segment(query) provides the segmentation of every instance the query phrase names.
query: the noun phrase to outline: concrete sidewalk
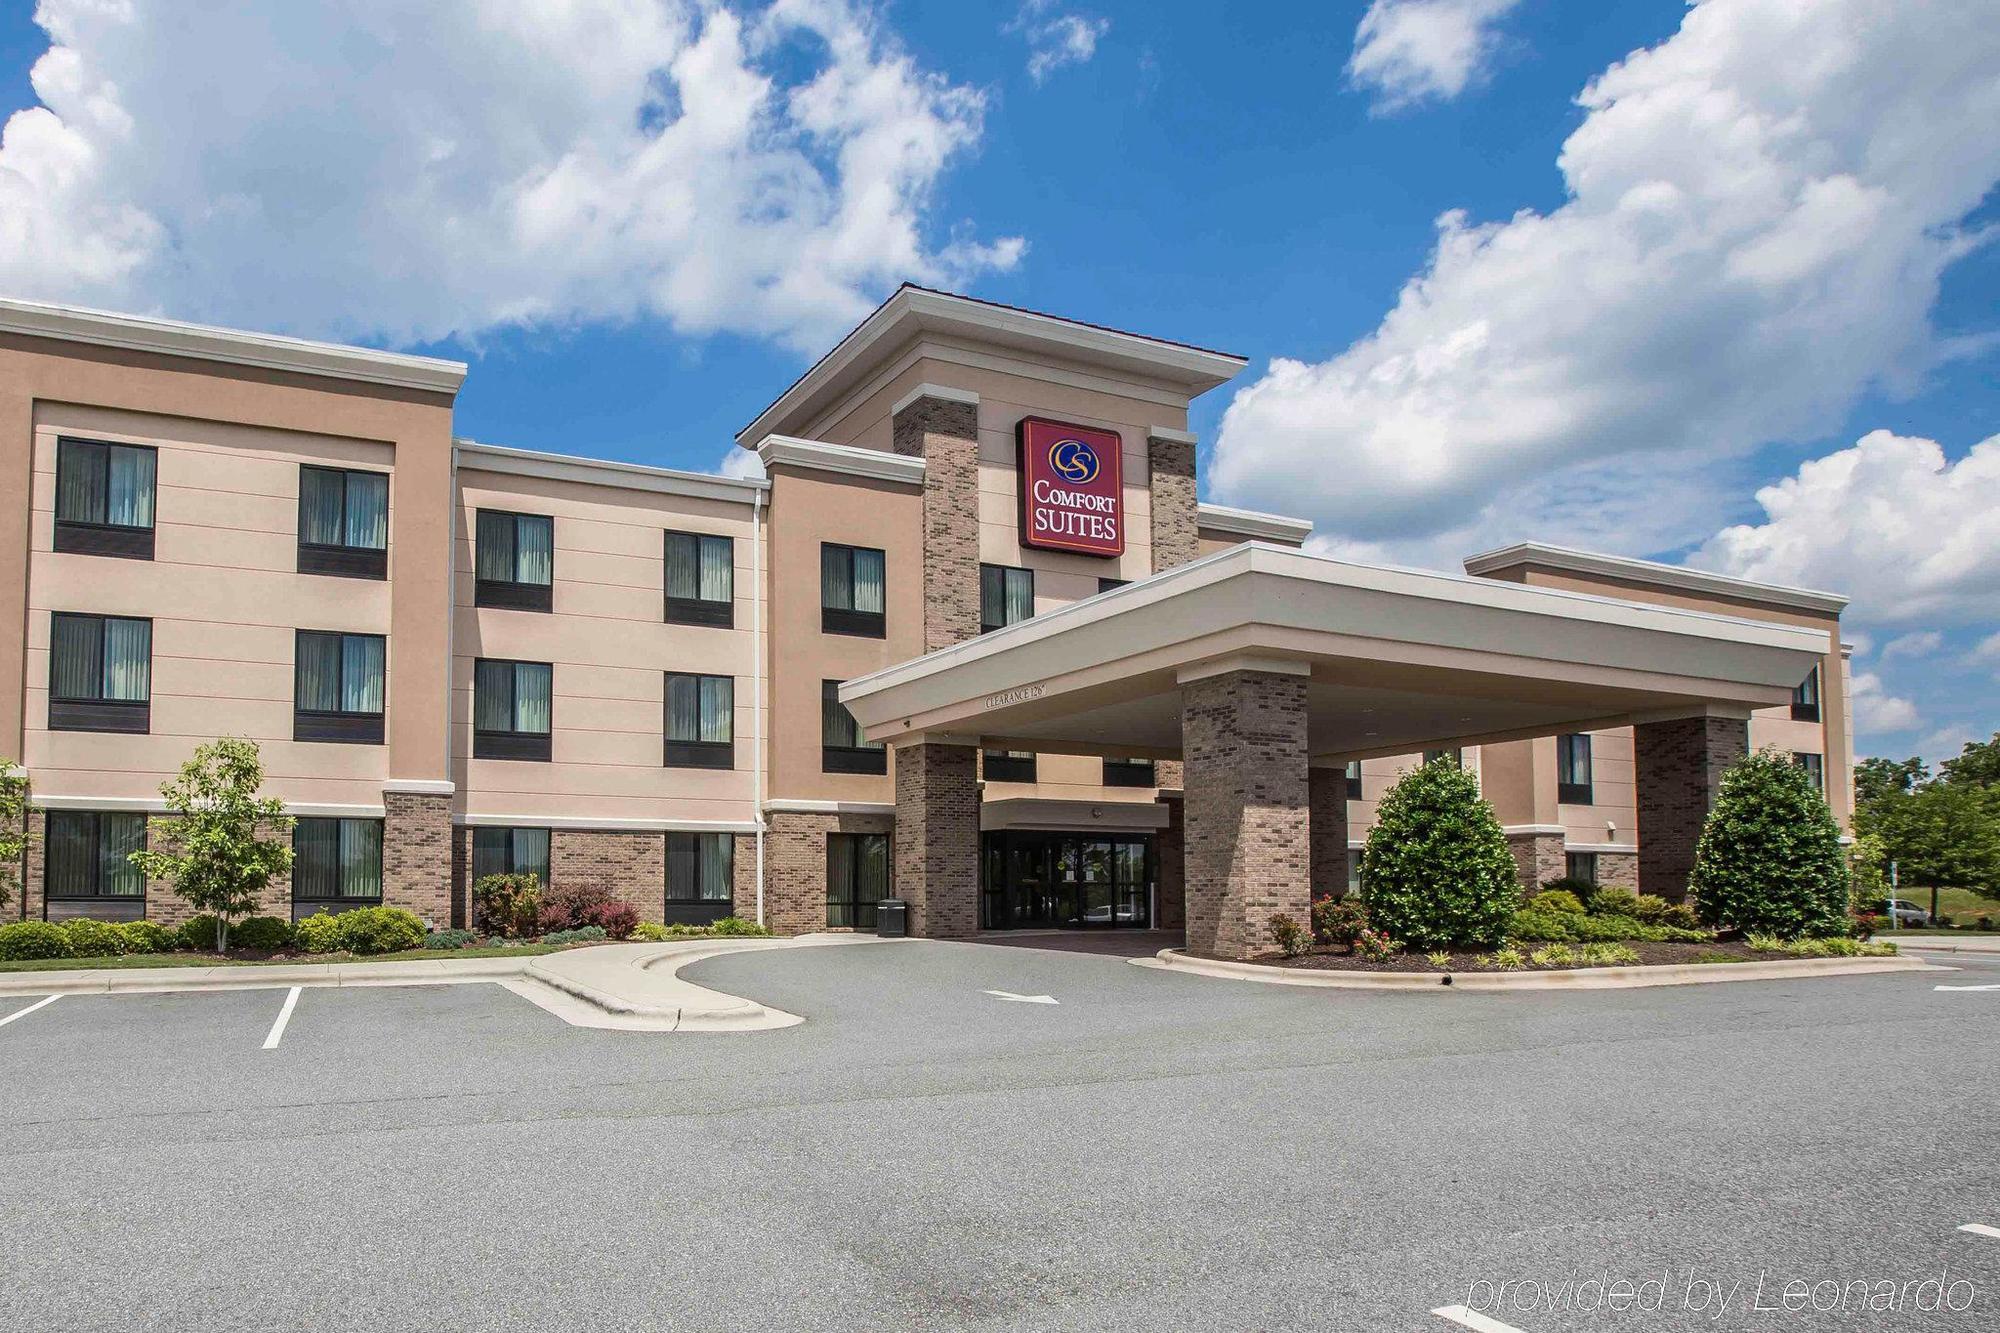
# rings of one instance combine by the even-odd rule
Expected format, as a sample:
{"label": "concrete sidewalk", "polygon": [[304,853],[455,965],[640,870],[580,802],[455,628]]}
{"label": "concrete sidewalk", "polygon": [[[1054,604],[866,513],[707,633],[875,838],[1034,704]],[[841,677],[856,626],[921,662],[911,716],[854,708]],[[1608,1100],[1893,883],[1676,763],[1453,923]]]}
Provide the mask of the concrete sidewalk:
{"label": "concrete sidewalk", "polygon": [[1988,934],[1966,934],[1961,936],[1923,935],[1896,933],[1881,933],[1876,937],[1893,942],[1903,950],[1990,955],[2000,955],[2000,932]]}

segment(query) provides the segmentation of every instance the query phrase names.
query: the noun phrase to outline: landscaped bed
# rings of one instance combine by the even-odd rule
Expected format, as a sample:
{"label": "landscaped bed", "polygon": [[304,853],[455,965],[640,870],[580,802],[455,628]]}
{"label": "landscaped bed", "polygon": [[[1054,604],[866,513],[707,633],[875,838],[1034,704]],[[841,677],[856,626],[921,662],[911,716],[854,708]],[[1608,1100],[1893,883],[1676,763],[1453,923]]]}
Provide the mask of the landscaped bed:
{"label": "landscaped bed", "polygon": [[1350,950],[1323,949],[1290,958],[1279,952],[1254,959],[1261,965],[1303,970],[1394,972],[1446,974],[1460,972],[1543,971],[1616,966],[1669,966],[1755,962],[1814,957],[1890,956],[1896,952],[1893,944],[1858,946],[1849,952],[1844,941],[1812,941],[1810,945],[1829,944],[1831,949],[1790,946],[1755,947],[1746,941],[1634,941],[1612,944],[1523,944],[1500,950],[1394,954],[1385,958],[1359,957]]}

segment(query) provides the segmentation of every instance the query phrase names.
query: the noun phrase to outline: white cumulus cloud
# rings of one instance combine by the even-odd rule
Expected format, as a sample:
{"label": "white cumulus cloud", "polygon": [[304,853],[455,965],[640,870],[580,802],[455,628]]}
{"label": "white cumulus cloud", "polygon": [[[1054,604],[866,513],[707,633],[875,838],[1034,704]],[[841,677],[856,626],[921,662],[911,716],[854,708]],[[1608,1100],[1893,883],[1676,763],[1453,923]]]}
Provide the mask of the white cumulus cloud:
{"label": "white cumulus cloud", "polygon": [[1852,677],[1851,685],[1856,731],[1863,735],[1907,731],[1919,725],[1920,717],[1916,706],[1911,700],[1890,694],[1879,676],[1874,673],[1858,673]]}
{"label": "white cumulus cloud", "polygon": [[1481,76],[1497,45],[1497,24],[1520,0],[1373,0],[1357,27],[1347,72],[1354,85],[1373,91],[1377,111],[1394,111],[1426,100],[1455,98]]}
{"label": "white cumulus cloud", "polygon": [[684,333],[737,332],[811,348],[853,322],[897,279],[950,281],[1019,259],[1019,240],[930,239],[932,195],[947,167],[979,141],[983,96],[920,67],[867,10],[848,0],[782,0],[754,10],[710,0],[472,0],[444,5],[362,0],[252,7],[145,0],[40,0],[35,16],[52,43],[31,72],[37,105],[14,114],[0,136],[0,288],[13,293],[314,334],[413,342],[514,324],[660,318]]}
{"label": "white cumulus cloud", "polygon": [[1077,13],[1051,13],[1054,0],[1027,0],[1003,31],[1022,34],[1029,47],[1028,72],[1035,84],[1042,84],[1056,71],[1066,66],[1087,63],[1095,56],[1098,43],[1110,30],[1110,19]]}
{"label": "white cumulus cloud", "polygon": [[1890,641],[1883,647],[1882,654],[1884,658],[1904,657],[1921,658],[1933,655],[1943,646],[1943,637],[1938,631],[1917,631],[1898,636]]}
{"label": "white cumulus cloud", "polygon": [[1590,541],[1635,553],[1683,545],[1713,531],[1718,486],[1738,486],[1743,458],[1767,442],[1815,439],[1836,428],[1862,391],[1911,385],[1947,351],[1929,322],[1943,270],[1978,240],[1963,224],[2000,175],[2000,34],[1989,1],[1703,0],[1671,38],[1611,66],[1579,96],[1586,114],[1558,158],[1569,198],[1558,208],[1485,223],[1447,212],[1429,262],[1374,331],[1325,361],[1278,359],[1226,409],[1210,474],[1218,501],[1306,515],[1335,539],[1428,558],[1443,535],[1493,541],[1570,532],[1548,508],[1585,492],[1609,497],[1639,521],[1590,520]]}

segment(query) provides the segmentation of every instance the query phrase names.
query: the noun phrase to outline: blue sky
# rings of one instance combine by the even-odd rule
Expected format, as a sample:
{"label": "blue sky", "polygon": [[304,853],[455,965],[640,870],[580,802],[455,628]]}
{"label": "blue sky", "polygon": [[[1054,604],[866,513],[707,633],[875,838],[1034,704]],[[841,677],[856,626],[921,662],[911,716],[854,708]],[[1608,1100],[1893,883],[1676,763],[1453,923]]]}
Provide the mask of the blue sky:
{"label": "blue sky", "polygon": [[[493,0],[477,29],[371,0],[305,5],[257,29],[143,0],[122,20],[78,0],[42,0],[40,26],[15,9],[0,19],[0,110],[47,109],[9,124],[0,167],[0,288],[21,294],[437,352],[472,362],[457,425],[479,440],[708,470],[719,466],[732,434],[901,277],[1247,354],[1251,369],[1195,407],[1208,497],[1311,516],[1332,551],[1431,565],[1507,539],[1538,537],[1854,592],[1865,751],[1943,754],[2000,726],[2000,447],[1972,456],[2000,427],[2000,257],[1979,228],[1999,226],[2000,43],[1974,0],[1896,6],[1829,0],[1804,20],[1776,0],[1551,0],[1414,0],[1231,7],[1170,3],[851,4],[803,0],[702,11],[578,1],[557,21]],[[832,70],[837,97],[800,103],[796,90]],[[1832,70],[1817,83],[1774,73],[1793,62]],[[1635,51],[1591,107],[1578,95]],[[1420,299],[1398,294],[1436,264]],[[1783,482],[1782,514],[1757,494]],[[706,115],[721,128],[674,140]]]}

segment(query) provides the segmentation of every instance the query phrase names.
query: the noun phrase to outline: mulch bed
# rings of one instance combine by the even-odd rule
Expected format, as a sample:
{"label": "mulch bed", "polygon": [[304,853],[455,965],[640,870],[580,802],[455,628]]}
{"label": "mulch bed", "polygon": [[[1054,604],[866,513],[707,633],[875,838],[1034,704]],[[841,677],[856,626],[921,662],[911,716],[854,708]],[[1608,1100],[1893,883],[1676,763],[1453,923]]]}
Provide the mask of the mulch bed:
{"label": "mulch bed", "polygon": [[[1382,961],[1361,960],[1344,951],[1315,951],[1292,959],[1274,952],[1252,960],[1261,965],[1308,970],[1376,971],[1426,973],[1555,970],[1607,964],[1565,964],[1562,969],[1538,968],[1532,964],[1522,969],[1498,969],[1488,963],[1489,954],[1481,952],[1453,952],[1449,967],[1434,966],[1422,953],[1404,954]],[[1641,965],[1676,965],[1702,962],[1755,961],[1793,957],[1781,952],[1755,950],[1740,942],[1654,942],[1628,941],[1624,944],[1638,954]],[[1525,956],[1542,945],[1525,943],[1518,946]]]}

